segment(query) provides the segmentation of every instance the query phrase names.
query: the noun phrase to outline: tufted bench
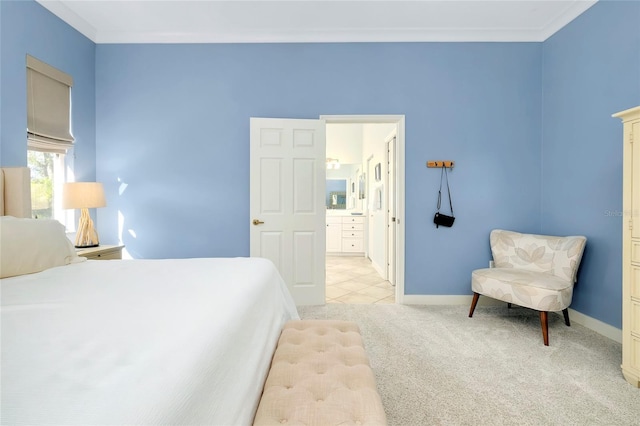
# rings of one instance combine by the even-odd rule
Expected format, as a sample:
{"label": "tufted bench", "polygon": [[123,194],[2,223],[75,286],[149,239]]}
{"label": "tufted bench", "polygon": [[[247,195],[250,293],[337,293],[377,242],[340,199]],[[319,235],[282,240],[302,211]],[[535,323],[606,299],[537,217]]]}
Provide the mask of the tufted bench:
{"label": "tufted bench", "polygon": [[265,425],[286,424],[327,426],[336,425],[386,425],[386,417],[357,325],[353,322],[326,320],[295,320],[285,324],[275,352],[254,421],[254,425]]}

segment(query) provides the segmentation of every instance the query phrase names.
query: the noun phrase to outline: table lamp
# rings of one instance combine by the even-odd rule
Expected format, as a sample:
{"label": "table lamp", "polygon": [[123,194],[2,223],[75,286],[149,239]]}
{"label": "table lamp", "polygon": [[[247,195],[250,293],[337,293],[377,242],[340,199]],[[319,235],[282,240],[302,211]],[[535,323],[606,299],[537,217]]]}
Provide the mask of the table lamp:
{"label": "table lamp", "polygon": [[81,209],[81,214],[76,234],[75,247],[80,248],[94,247],[99,246],[99,240],[98,235],[88,211],[89,208],[106,207],[106,202],[103,187],[101,183],[93,182],[75,182],[71,183],[65,183],[63,187],[63,194],[62,207],[65,209]]}

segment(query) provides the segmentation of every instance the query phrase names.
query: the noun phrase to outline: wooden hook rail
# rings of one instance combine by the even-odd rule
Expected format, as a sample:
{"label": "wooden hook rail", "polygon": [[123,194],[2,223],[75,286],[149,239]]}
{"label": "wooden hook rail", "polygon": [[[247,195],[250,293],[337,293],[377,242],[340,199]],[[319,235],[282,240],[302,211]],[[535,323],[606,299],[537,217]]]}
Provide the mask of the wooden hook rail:
{"label": "wooden hook rail", "polygon": [[427,161],[426,165],[427,165],[428,168],[442,168],[444,167],[449,168],[453,168],[454,166],[454,161],[448,160],[445,160],[441,161]]}

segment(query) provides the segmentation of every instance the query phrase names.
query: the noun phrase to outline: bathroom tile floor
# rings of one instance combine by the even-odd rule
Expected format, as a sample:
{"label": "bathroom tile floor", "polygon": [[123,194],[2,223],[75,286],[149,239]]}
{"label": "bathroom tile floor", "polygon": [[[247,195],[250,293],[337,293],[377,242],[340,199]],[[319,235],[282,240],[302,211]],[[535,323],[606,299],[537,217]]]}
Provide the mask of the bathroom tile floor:
{"label": "bathroom tile floor", "polygon": [[383,278],[376,272],[368,258],[364,257],[338,256],[326,256],[326,303],[366,304],[395,304],[395,287]]}

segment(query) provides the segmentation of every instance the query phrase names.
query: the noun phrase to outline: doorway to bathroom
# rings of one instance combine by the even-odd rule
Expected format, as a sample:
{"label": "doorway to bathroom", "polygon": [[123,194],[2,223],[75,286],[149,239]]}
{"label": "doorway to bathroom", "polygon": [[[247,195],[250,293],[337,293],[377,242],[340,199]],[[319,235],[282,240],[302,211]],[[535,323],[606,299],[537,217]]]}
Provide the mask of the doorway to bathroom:
{"label": "doorway to bathroom", "polygon": [[[404,292],[404,115],[356,115],[350,116],[326,115],[320,117],[326,124],[327,158],[327,188],[332,190],[332,194],[327,193],[327,219],[326,302],[331,303],[401,303]],[[339,206],[334,209],[331,203],[334,198]]]}

